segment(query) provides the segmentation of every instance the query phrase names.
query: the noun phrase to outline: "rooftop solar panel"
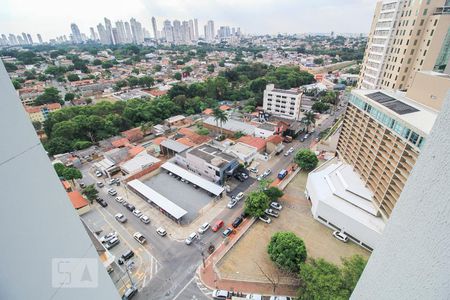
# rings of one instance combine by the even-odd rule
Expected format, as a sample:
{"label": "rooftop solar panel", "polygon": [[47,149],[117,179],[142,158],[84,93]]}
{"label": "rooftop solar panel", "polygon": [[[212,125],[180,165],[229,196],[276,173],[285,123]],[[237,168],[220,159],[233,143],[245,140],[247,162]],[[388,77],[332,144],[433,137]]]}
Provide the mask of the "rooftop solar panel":
{"label": "rooftop solar panel", "polygon": [[419,111],[419,110],[411,106],[392,97],[381,92],[374,92],[376,93],[367,94],[367,97],[377,102],[395,112],[400,115],[402,115]]}

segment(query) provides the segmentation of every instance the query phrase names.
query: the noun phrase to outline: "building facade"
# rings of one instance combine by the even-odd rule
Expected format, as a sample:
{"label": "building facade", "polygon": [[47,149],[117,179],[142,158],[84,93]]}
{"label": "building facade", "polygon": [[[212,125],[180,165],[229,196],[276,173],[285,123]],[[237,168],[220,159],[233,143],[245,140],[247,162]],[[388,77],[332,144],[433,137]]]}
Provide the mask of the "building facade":
{"label": "building facade", "polygon": [[39,106],[26,106],[25,109],[27,112],[32,122],[35,121],[43,123],[48,117],[51,112],[56,111],[61,109],[61,105],[58,103],[50,103],[52,104],[47,104]]}
{"label": "building facade", "polygon": [[264,111],[272,115],[295,120],[299,120],[301,113],[301,106],[302,92],[295,90],[289,90],[275,89],[274,84],[268,84],[264,92],[263,105]]}
{"label": "building facade", "polygon": [[393,0],[378,1],[369,35],[368,42],[358,84],[358,88],[371,89],[392,89],[407,90],[411,85],[416,71],[431,70],[443,72],[447,66],[450,55],[450,0],[431,0],[415,1]]}

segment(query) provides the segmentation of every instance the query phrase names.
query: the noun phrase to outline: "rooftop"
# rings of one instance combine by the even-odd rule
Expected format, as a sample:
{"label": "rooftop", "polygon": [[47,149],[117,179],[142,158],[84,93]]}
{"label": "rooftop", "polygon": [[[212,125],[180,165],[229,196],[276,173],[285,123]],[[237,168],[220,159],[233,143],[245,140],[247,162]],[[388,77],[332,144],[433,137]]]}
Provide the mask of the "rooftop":
{"label": "rooftop", "polygon": [[266,144],[266,140],[265,140],[261,138],[249,136],[244,136],[240,138],[237,141],[251,146],[256,148],[258,151],[265,148]]}
{"label": "rooftop", "polygon": [[174,151],[178,153],[182,152],[190,148],[190,146],[187,146],[181,143],[171,139],[166,139],[159,144],[164,147]]}
{"label": "rooftop", "polygon": [[[236,132],[240,131],[248,135],[253,135],[256,127],[253,125],[249,124],[239,121],[231,119],[228,119],[228,121],[222,124],[222,128],[229,131]],[[205,123],[213,126],[217,126],[217,124],[214,118],[215,117],[209,117],[203,122]]]}
{"label": "rooftop", "polygon": [[88,201],[83,197],[79,191],[73,191],[67,193],[72,204],[75,209],[79,209],[88,205],[89,205]]}
{"label": "rooftop", "polygon": [[154,164],[159,162],[160,160],[150,155],[145,152],[143,152],[134,157],[134,158],[127,161],[122,164],[121,165],[121,169],[125,171],[126,173],[131,174],[142,170]]}
{"label": "rooftop", "polygon": [[191,155],[197,156],[208,163],[209,163],[218,167],[221,167],[224,163],[228,163],[236,159],[232,156],[223,152],[219,149],[207,144],[204,144],[192,149],[187,152]]}

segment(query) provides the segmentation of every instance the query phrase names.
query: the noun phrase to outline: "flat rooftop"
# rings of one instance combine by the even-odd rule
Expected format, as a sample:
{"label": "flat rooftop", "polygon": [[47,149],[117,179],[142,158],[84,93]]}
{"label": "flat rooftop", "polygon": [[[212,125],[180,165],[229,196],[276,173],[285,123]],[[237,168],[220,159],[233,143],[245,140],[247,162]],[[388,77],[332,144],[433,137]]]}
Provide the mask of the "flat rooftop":
{"label": "flat rooftop", "polygon": [[411,99],[406,97],[404,93],[385,90],[353,90],[352,92],[374,107],[397,119],[410,127],[416,129],[418,133],[423,132],[426,136],[430,133],[438,114],[438,112]]}
{"label": "flat rooftop", "polygon": [[230,162],[236,159],[232,156],[223,152],[219,149],[207,144],[204,144],[190,150],[189,154],[196,156],[207,162],[212,164],[213,160],[220,158],[221,161],[226,162]]}
{"label": "flat rooftop", "polygon": [[281,93],[293,95],[297,96],[297,95],[301,94],[301,92],[292,90],[275,89],[272,90],[268,92],[272,92]]}

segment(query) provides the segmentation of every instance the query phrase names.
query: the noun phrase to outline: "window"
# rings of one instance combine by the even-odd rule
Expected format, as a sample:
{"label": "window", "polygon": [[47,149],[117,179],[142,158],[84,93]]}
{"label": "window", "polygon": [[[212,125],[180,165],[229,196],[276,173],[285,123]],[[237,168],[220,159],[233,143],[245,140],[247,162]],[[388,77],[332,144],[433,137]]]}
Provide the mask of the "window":
{"label": "window", "polygon": [[425,10],[424,8],[423,15],[424,16],[426,16],[428,11],[427,7]]}

